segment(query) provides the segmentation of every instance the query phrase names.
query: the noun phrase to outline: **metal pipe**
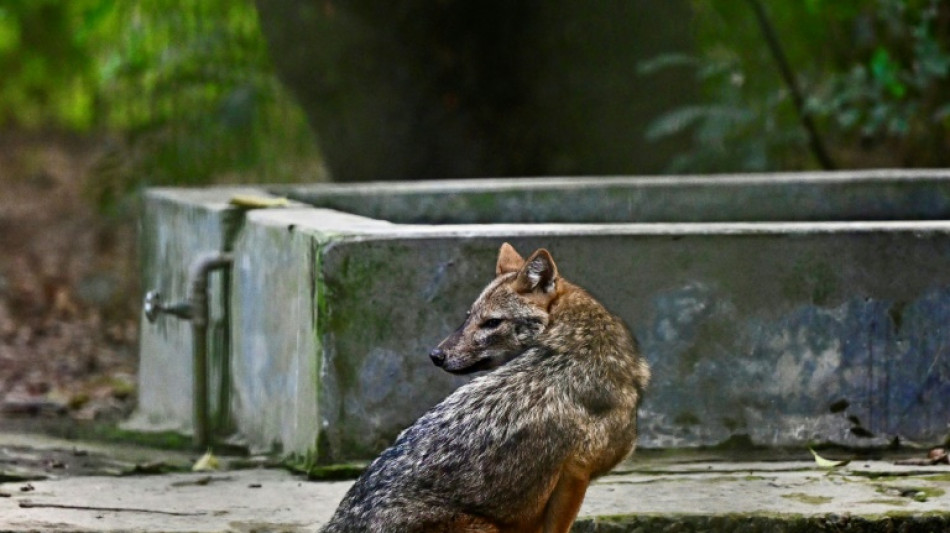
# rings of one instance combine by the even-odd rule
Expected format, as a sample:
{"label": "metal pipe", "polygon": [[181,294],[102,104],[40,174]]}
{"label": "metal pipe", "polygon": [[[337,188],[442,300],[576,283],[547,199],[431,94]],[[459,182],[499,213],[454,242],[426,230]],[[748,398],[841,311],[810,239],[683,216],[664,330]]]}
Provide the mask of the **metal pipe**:
{"label": "metal pipe", "polygon": [[189,276],[189,292],[188,299],[193,336],[193,417],[195,446],[200,449],[206,448],[210,440],[208,377],[207,333],[209,320],[208,295],[209,274],[213,271],[229,267],[234,259],[231,253],[211,252],[198,257],[191,265]]}
{"label": "metal pipe", "polygon": [[[224,252],[208,252],[201,255],[190,265],[188,281],[188,293],[186,301],[173,304],[164,304],[160,292],[153,290],[145,294],[144,311],[149,322],[155,322],[161,314],[170,314],[184,320],[190,320],[192,324],[193,362],[193,418],[194,440],[197,449],[205,449],[210,441],[210,434],[208,380],[208,327],[209,323],[208,294],[209,277],[211,272],[229,267],[233,261],[232,254]],[[228,293],[229,278],[225,276],[225,297]],[[222,391],[219,401],[226,402],[226,391]],[[229,300],[224,297],[226,314],[229,310]]]}

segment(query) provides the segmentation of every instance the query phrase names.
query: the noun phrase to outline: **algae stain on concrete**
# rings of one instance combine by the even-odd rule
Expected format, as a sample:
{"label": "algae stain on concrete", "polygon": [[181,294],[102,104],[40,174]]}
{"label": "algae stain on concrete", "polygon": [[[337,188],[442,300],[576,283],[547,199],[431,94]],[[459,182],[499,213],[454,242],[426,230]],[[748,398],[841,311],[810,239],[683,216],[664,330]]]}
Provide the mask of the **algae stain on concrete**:
{"label": "algae stain on concrete", "polygon": [[693,412],[686,411],[678,414],[674,419],[674,424],[681,426],[695,426],[701,424],[700,418]]}
{"label": "algae stain on concrete", "polygon": [[321,396],[323,391],[322,378],[324,367],[324,351],[326,331],[326,319],[328,312],[328,305],[322,269],[322,257],[326,242],[315,239],[311,244],[308,250],[310,256],[308,262],[310,266],[309,281],[314,353],[316,359],[313,366],[314,397],[312,399],[316,405],[316,413],[318,422],[317,433],[312,448],[306,451],[306,455],[311,457],[322,458],[328,448],[325,433],[319,422],[322,418]]}
{"label": "algae stain on concrete", "polygon": [[937,487],[923,486],[878,485],[875,491],[881,494],[889,496],[897,496],[918,502],[925,502],[932,498],[942,497],[946,492],[945,490]]}
{"label": "algae stain on concrete", "polygon": [[831,497],[821,496],[803,493],[791,493],[781,495],[782,498],[793,500],[803,503],[815,505],[819,505],[829,503],[834,500]]}
{"label": "algae stain on concrete", "polygon": [[791,268],[791,273],[784,277],[782,284],[782,291],[785,297],[794,300],[805,299],[818,306],[826,306],[831,304],[832,296],[837,292],[838,280],[837,275],[829,264],[817,259],[811,260],[800,260]]}
{"label": "algae stain on concrete", "polygon": [[878,499],[872,499],[862,503],[887,505],[898,506],[902,507],[906,506],[910,503],[907,499],[893,498],[882,498]]}

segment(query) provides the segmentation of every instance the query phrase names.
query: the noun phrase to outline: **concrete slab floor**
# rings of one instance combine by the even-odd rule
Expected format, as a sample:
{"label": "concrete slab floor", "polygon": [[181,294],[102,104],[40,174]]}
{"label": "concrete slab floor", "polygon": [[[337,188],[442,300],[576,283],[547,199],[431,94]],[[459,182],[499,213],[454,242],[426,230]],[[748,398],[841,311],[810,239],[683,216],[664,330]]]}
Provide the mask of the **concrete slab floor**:
{"label": "concrete slab floor", "polygon": [[[818,469],[813,461],[793,459],[770,461],[768,451],[725,459],[714,454],[645,452],[591,485],[574,532],[677,531],[849,531],[950,531],[950,466],[900,466],[889,460],[856,460],[833,473]],[[31,531],[83,532],[88,531],[178,532],[316,531],[331,515],[352,481],[312,482],[278,468],[257,468],[206,473],[179,473],[145,476],[118,476],[86,475],[0,482],[0,531],[22,532]],[[58,440],[39,448],[36,440],[13,439],[8,435],[0,438],[0,450],[14,442],[41,451],[54,450]],[[125,450],[126,458],[149,457]],[[72,443],[70,448],[85,449],[83,443]],[[153,457],[169,457],[159,451]]]}

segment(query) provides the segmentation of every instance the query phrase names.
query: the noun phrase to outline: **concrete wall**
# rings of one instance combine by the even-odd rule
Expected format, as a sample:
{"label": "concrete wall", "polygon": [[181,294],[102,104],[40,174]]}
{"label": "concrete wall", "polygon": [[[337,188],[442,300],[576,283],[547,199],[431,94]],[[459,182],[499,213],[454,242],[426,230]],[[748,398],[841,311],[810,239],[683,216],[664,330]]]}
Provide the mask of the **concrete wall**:
{"label": "concrete wall", "polygon": [[[650,448],[713,445],[742,434],[761,445],[802,445],[811,440],[860,445],[882,445],[895,436],[916,441],[941,441],[948,433],[945,399],[950,393],[950,359],[942,353],[950,343],[950,331],[944,325],[950,318],[950,225],[942,223],[894,224],[869,225],[676,226],[603,228],[555,227],[503,227],[448,235],[435,232],[355,238],[350,235],[323,247],[311,264],[322,279],[316,290],[326,290],[325,324],[310,331],[324,340],[320,386],[321,459],[332,461],[370,457],[425,410],[460,383],[429,363],[426,352],[453,329],[492,274],[497,246],[505,238],[527,253],[541,245],[550,248],[564,275],[588,288],[632,326],[656,375],[642,410],[642,444]],[[850,406],[833,414],[830,407],[844,399]]]}
{"label": "concrete wall", "polygon": [[237,238],[234,247],[235,259],[233,275],[232,417],[243,438],[253,449],[267,451],[284,449],[288,451],[303,452],[314,449],[328,408],[325,401],[326,373],[323,369],[328,302],[323,280],[324,247],[340,238],[333,226],[355,227],[362,222],[372,226],[386,223],[325,210],[291,208],[248,212],[244,229]]}
{"label": "concrete wall", "polygon": [[[232,276],[232,402],[235,428],[253,448],[315,453],[324,462],[371,458],[418,416],[465,380],[434,368],[425,354],[464,319],[465,310],[492,276],[498,245],[507,240],[525,254],[543,246],[552,252],[564,276],[588,289],[632,327],[654,369],[654,380],[641,411],[641,444],[652,448],[713,445],[738,436],[766,446],[800,446],[811,440],[881,446],[895,437],[922,442],[942,441],[950,432],[946,400],[950,392],[950,223],[944,221],[429,225],[395,224],[330,210],[299,207],[250,211],[232,245],[236,260]],[[169,348],[145,339],[159,332],[143,326],[143,370],[166,358]],[[155,381],[143,375],[142,398],[161,396]],[[923,182],[894,213],[913,212]],[[192,235],[197,231],[174,224],[167,230]],[[908,183],[879,183],[907,191]],[[807,215],[812,206],[801,200],[799,212]],[[930,183],[944,191],[945,178]]]}
{"label": "concrete wall", "polygon": [[789,221],[908,220],[938,220],[950,218],[950,170],[874,170],[825,173],[753,174],[709,176],[545,178],[361,184],[357,185],[300,185],[268,188],[276,194],[289,196],[309,205],[330,208],[394,222],[421,224],[574,222],[581,223]]}
{"label": "concrete wall", "polygon": [[[140,249],[143,291],[158,290],[166,303],[183,302],[187,299],[189,266],[201,252],[227,250],[241,220],[238,212],[228,206],[228,199],[235,194],[267,194],[259,189],[243,188],[181,189],[155,188],[145,192],[140,229]],[[139,381],[139,394],[137,412],[127,425],[132,428],[167,429],[190,433],[192,429],[192,393],[193,383],[191,326],[189,322],[165,315],[152,325],[142,313],[141,318]],[[222,276],[216,275],[211,278],[212,293],[219,296],[209,301],[211,337],[219,339],[224,334],[223,311],[221,303]],[[219,361],[211,367],[213,392],[216,397],[223,365]],[[220,358],[219,351],[211,350],[211,357]]]}

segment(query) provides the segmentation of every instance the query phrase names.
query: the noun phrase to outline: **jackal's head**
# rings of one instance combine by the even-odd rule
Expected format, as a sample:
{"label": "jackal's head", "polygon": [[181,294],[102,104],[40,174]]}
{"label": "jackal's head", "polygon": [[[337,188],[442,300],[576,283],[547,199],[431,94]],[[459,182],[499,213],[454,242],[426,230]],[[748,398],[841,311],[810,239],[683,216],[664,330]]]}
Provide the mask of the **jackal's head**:
{"label": "jackal's head", "polygon": [[451,373],[462,374],[498,368],[536,344],[538,336],[548,327],[550,305],[558,295],[559,279],[556,265],[547,250],[538,249],[526,261],[506,242],[500,250],[496,267],[496,277],[483,291],[471,307],[463,324],[429,353],[430,357],[436,365]]}

